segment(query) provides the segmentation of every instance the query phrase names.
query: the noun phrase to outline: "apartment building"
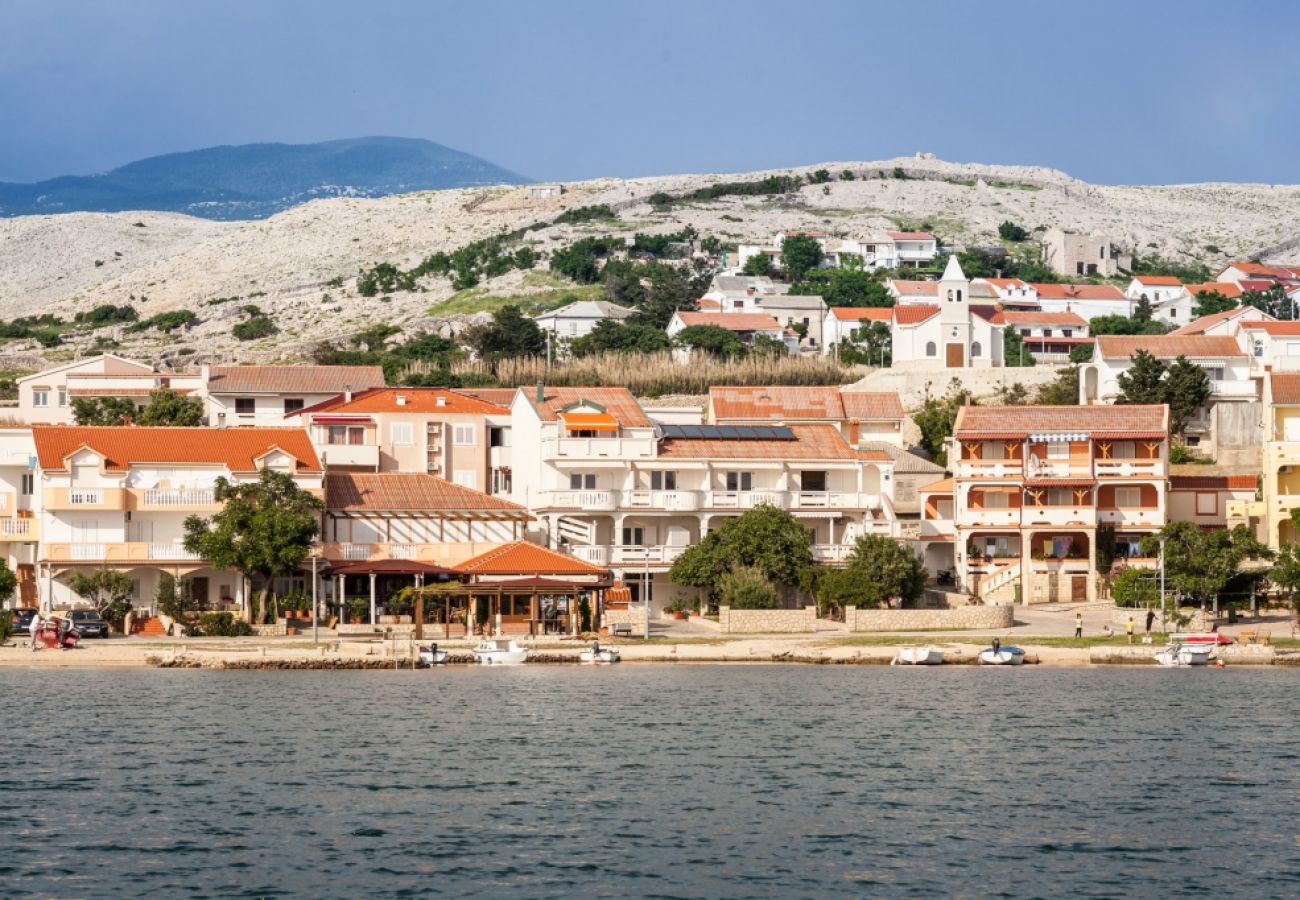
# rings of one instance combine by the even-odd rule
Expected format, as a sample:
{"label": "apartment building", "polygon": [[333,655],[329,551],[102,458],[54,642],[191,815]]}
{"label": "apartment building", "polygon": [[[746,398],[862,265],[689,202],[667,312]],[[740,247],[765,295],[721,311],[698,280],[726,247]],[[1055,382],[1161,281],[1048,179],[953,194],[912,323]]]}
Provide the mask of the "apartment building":
{"label": "apartment building", "polygon": [[209,424],[215,426],[258,426],[283,427],[287,415],[341,395],[345,396],[384,386],[385,382],[382,368],[377,366],[318,366],[314,365],[270,366],[230,366],[202,367],[201,374]]}
{"label": "apartment building", "polygon": [[929,266],[938,255],[938,242],[933,234],[926,232],[869,232],[850,238],[835,238],[818,231],[790,231],[775,234],[768,244],[741,244],[738,248],[738,266],[743,268],[750,258],[763,253],[779,265],[783,245],[786,237],[803,236],[816,239],[822,251],[824,268],[845,265],[848,256],[856,257],[867,269]]}
{"label": "apartment building", "polygon": [[40,533],[38,486],[36,482],[35,451],[30,428],[0,427],[0,557],[18,577],[17,600],[23,605],[34,605],[37,600],[35,567],[38,557]]}
{"label": "apartment building", "polygon": [[[384,388],[333,398],[285,417],[306,427],[317,450],[330,471],[413,472],[437,475],[462,487],[494,493],[508,493],[510,476],[510,418],[507,404],[483,399],[473,393],[441,388]],[[514,396],[512,391],[493,391],[493,397]]]}
{"label": "apartment building", "polygon": [[851,447],[866,448],[875,443],[885,443],[902,448],[903,444],[902,429],[906,417],[898,392],[856,391],[837,386],[796,387],[774,386],[749,387],[711,387],[703,423],[708,425],[815,424],[833,424]]}
{"label": "apartment building", "polygon": [[1004,327],[1012,329],[1020,335],[1022,342],[1038,362],[1064,364],[1070,362],[1069,353],[1077,346],[1092,344],[1087,321],[1074,312],[1049,312],[1025,310],[1003,310],[998,316]]}
{"label": "apartment building", "polygon": [[540,449],[533,458],[517,461],[513,498],[538,515],[540,539],[596,566],[607,566],[637,593],[648,582],[652,607],[659,609],[680,591],[667,581],[667,571],[681,553],[723,522],[763,503],[789,510],[813,530],[816,559],[829,563],[843,561],[857,536],[864,533],[895,534],[892,504],[892,456],[883,450],[863,450],[850,445],[835,424],[749,425],[655,425],[624,388],[539,388],[535,391],[521,389],[511,409],[516,444]]}
{"label": "apartment building", "polygon": [[1300,372],[1272,372],[1265,381],[1264,420],[1264,436],[1261,473],[1262,518],[1268,545],[1275,549],[1286,543],[1294,543],[1300,535],[1290,518],[1293,510],[1300,508]]}
{"label": "apartment building", "polygon": [[936,567],[954,566],[959,586],[990,603],[1095,600],[1097,530],[1104,525],[1114,527],[1117,555],[1135,562],[1142,537],[1160,530],[1167,520],[1165,484],[1168,476],[1168,412],[1165,406],[1074,407],[969,407],[958,411],[949,456],[953,479],[923,488],[922,540],[928,543],[926,562]]}
{"label": "apartment building", "polygon": [[153,392],[163,389],[169,389],[186,394],[201,392],[204,383],[201,372],[161,372],[151,365],[111,354],[97,356],[52,367],[17,380],[19,400],[15,418],[27,424],[70,424],[74,421],[72,403],[75,399],[102,398],[128,399],[140,407],[144,406]]}
{"label": "apartment building", "polygon": [[237,482],[257,480],[263,467],[288,473],[302,489],[321,493],[323,469],[304,429],[279,428],[244,429],[35,426],[31,432],[34,449],[33,475],[38,491],[33,493],[33,512],[39,520],[38,589],[41,606],[46,609],[69,605],[76,600],[66,581],[75,572],[89,572],[104,566],[126,573],[135,584],[133,598],[138,608],[150,608],[161,576],[165,573],[185,582],[196,597],[211,607],[244,608],[247,593],[240,573],[215,568],[183,547],[183,523],[190,514],[211,515],[221,508],[213,493],[218,477]]}

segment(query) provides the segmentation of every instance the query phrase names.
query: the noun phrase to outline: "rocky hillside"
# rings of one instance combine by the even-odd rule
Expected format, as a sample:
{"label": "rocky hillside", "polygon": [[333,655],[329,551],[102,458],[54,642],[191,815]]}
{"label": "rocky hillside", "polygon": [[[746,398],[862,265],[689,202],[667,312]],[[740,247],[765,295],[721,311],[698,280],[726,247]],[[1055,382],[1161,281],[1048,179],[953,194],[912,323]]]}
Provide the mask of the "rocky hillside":
{"label": "rocky hillside", "polygon": [[[35,353],[59,359],[115,340],[123,352],[166,358],[267,360],[300,358],[318,340],[345,336],[380,322],[445,332],[479,311],[524,294],[557,303],[568,287],[546,271],[546,253],[586,235],[676,232],[687,223],[730,244],[765,238],[782,229],[811,228],[847,235],[869,229],[931,227],[947,245],[964,246],[996,241],[997,224],[1009,219],[1031,229],[1052,226],[1109,232],[1116,241],[1140,252],[1215,262],[1261,252],[1273,260],[1296,259],[1300,229],[1300,186],[1219,184],[1156,186],[1093,186],[1050,169],[949,163],[924,157],[870,163],[831,163],[799,169],[741,175],[690,175],[570,184],[559,199],[535,199],[527,188],[498,187],[411,193],[376,199],[336,198],[309,202],[261,221],[219,222],[162,213],[73,214],[0,219],[0,319],[51,313],[65,318],[103,304],[132,304],[143,319],[168,310],[191,309],[199,320],[182,333],[125,332],[122,326],[67,334],[63,346],[48,350],[28,339],[11,339],[2,351],[12,359]],[[446,278],[428,276],[412,291],[362,298],[355,289],[358,271],[384,261],[409,268],[432,253],[537,223],[523,238],[543,255],[535,270],[508,274],[456,295]],[[771,174],[810,173],[823,167],[836,176],[827,184],[806,184],[793,194],[734,196],[660,206],[648,202],[653,194],[681,195],[725,181],[756,180]],[[280,329],[274,336],[241,343],[229,334],[248,303],[256,304]],[[584,224],[551,224],[565,209],[607,203],[618,219]]]}

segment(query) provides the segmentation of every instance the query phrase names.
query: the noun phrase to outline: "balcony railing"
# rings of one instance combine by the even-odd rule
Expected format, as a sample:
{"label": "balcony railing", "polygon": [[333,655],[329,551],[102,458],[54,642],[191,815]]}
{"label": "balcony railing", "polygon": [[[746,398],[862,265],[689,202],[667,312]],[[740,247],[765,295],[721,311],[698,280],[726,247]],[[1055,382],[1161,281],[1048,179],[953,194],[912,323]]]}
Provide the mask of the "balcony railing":
{"label": "balcony railing", "polygon": [[818,508],[837,509],[881,509],[880,495],[850,491],[797,491],[791,493],[791,509],[814,509]]}
{"label": "balcony railing", "polygon": [[1021,508],[1016,507],[980,508],[968,508],[961,510],[958,516],[958,523],[964,526],[1019,526],[1021,519]]}
{"label": "balcony railing", "polygon": [[1235,398],[1247,399],[1257,397],[1258,391],[1253,380],[1235,381],[1210,381],[1210,392],[1212,397]]}
{"label": "balcony railing", "polygon": [[684,546],[647,545],[645,546],[614,546],[610,548],[611,552],[610,557],[612,562],[618,564],[649,564],[654,565],[671,563],[684,553],[688,548]]}
{"label": "balcony railing", "polygon": [[1164,464],[1163,460],[1141,459],[1096,459],[1094,463],[1095,473],[1098,478],[1121,477],[1159,477],[1163,474]]}
{"label": "balcony railing", "polygon": [[624,505],[629,508],[689,512],[697,510],[700,505],[700,492],[688,490],[634,490],[624,492]]}
{"label": "balcony railing", "polygon": [[1026,506],[1022,512],[1022,525],[1079,525],[1086,526],[1095,524],[1098,515],[1094,506]]}
{"label": "balcony railing", "polygon": [[603,566],[608,564],[610,547],[602,545],[571,546],[570,551],[576,558],[593,565]]}
{"label": "balcony railing", "polygon": [[855,546],[851,544],[816,544],[811,547],[814,561],[821,563],[828,563],[843,562],[848,559]]}
{"label": "balcony railing", "polygon": [[68,492],[68,503],[72,506],[86,506],[101,505],[104,501],[104,492],[100,489],[73,489]]}
{"label": "balcony railing", "polygon": [[74,560],[103,560],[106,556],[106,545],[102,543],[74,543],[70,545],[70,558]]}
{"label": "balcony railing", "polygon": [[769,505],[784,509],[787,503],[787,498],[785,492],[778,490],[752,490],[748,491],[708,491],[708,505],[713,508],[736,509],[749,509],[764,505]]}
{"label": "balcony railing", "polygon": [[153,560],[182,560],[195,561],[203,559],[200,554],[185,549],[183,545],[178,543],[148,543],[148,559]]}
{"label": "balcony railing", "polygon": [[36,519],[30,518],[0,518],[0,539],[16,538],[23,539],[35,539],[39,532]]}
{"label": "balcony railing", "polygon": [[565,491],[550,491],[545,494],[546,505],[556,508],[593,511],[611,511],[618,508],[619,492],[604,490],[569,490]]}
{"label": "balcony railing", "polygon": [[210,506],[215,503],[214,491],[210,489],[145,489],[142,495],[143,503],[148,506],[177,507]]}
{"label": "balcony railing", "polygon": [[1097,513],[1097,522],[1106,524],[1130,526],[1147,525],[1158,528],[1164,524],[1164,512],[1158,507],[1145,507],[1143,508],[1098,508]]}
{"label": "balcony railing", "polygon": [[655,443],[651,437],[629,437],[579,438],[567,437],[543,441],[541,450],[544,458],[588,459],[613,459],[648,458],[655,456]]}

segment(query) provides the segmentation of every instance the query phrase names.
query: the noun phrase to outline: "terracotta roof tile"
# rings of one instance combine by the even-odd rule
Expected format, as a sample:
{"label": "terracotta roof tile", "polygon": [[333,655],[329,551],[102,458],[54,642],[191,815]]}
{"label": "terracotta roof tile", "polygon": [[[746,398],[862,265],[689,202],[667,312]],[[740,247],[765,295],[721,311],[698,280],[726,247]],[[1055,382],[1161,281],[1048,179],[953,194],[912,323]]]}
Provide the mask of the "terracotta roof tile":
{"label": "terracotta roof tile", "polygon": [[1254,490],[1257,486],[1256,475],[1179,475],[1171,474],[1169,478],[1171,490]]}
{"label": "terracotta roof tile", "polygon": [[1003,433],[1018,436],[1041,432],[1072,432],[1118,434],[1130,432],[1137,434],[1168,433],[1167,407],[1160,405],[1094,405],[1090,406],[969,406],[960,408],[954,427],[954,434],[959,437],[965,434]]}
{"label": "terracotta roof tile", "polygon": [[464,395],[482,400],[508,409],[517,393],[515,388],[459,388],[457,392]]}
{"label": "terracotta roof tile", "polygon": [[589,575],[609,577],[609,570],[587,563],[572,556],[525,541],[516,541],[499,547],[459,564],[454,568],[463,573],[480,576],[496,576],[513,575],[521,577],[559,575]]}
{"label": "terracotta roof tile", "polygon": [[889,236],[895,240],[934,240],[934,235],[927,232],[907,232],[902,231],[898,232],[887,232]]}
{"label": "terracotta roof tile", "polygon": [[867,459],[885,462],[892,458],[882,451],[859,451],[850,446],[844,439],[836,426],[827,424],[787,425],[795,436],[795,440],[760,440],[667,438],[660,445],[658,458],[790,460],[794,459],[839,460]]}
{"label": "terracotta roof tile", "polygon": [[907,306],[897,306],[893,308],[894,314],[894,321],[896,325],[910,326],[922,323],[939,314],[940,310],[938,306],[926,305],[911,305]]}
{"label": "terracotta roof tile", "polygon": [[1082,327],[1088,323],[1083,318],[1072,312],[1012,311],[1004,310],[1001,315],[1004,322],[1013,325],[1052,325]]}
{"label": "terracotta roof tile", "polygon": [[[430,413],[479,415],[484,414],[505,414],[509,407],[455,390],[443,388],[378,388],[355,393],[349,402],[341,395],[299,411],[298,415],[328,412],[333,413]],[[398,397],[404,398],[404,403],[398,404]]]}
{"label": "terracotta roof tile", "polygon": [[954,491],[955,487],[955,478],[946,478],[931,483],[924,486],[919,489],[919,493],[950,493]]}
{"label": "terracotta roof tile", "polygon": [[536,387],[524,387],[520,389],[524,397],[538,412],[541,420],[551,422],[558,421],[560,409],[586,402],[600,406],[617,419],[622,427],[652,427],[652,423],[630,391],[624,387],[560,387],[544,386],[544,398],[541,404],[536,401]]}
{"label": "terracotta roof tile", "polygon": [[858,321],[867,320],[888,323],[893,322],[893,307],[832,307],[827,314],[841,321]]}
{"label": "terracotta roof tile", "polygon": [[1134,277],[1139,284],[1154,286],[1181,286],[1182,282],[1176,277],[1172,276],[1150,275],[1139,275]]}
{"label": "terracotta roof tile", "polygon": [[1300,372],[1271,372],[1269,376],[1270,382],[1270,391],[1273,405],[1300,405]]}
{"label": "terracotta roof tile", "polygon": [[85,446],[102,455],[108,470],[125,471],[133,464],[146,465],[180,464],[225,465],[231,472],[251,472],[257,470],[257,460],[273,449],[278,448],[295,459],[303,471],[319,471],[322,467],[304,428],[238,428],[110,426],[94,427],[70,426],[33,426],[32,433],[41,467],[47,470],[63,470],[65,458]]}
{"label": "terracotta roof tile", "polygon": [[1300,321],[1253,321],[1244,323],[1242,327],[1246,329],[1263,331],[1271,336],[1295,336],[1300,335]]}
{"label": "terracotta roof tile", "polygon": [[1104,358],[1131,358],[1141,349],[1161,359],[1172,359],[1181,355],[1191,358],[1225,358],[1246,357],[1245,353],[1234,338],[1226,336],[1184,335],[1104,335],[1097,338],[1097,353]]}
{"label": "terracotta roof tile", "polygon": [[1126,299],[1123,293],[1117,288],[1111,285],[1038,283],[1033,283],[1029,286],[1034,288],[1040,299],[1079,300],[1112,300],[1121,301]]}
{"label": "terracotta roof tile", "polygon": [[1253,307],[1239,307],[1200,317],[1169,334],[1181,336],[1203,334],[1209,329],[1236,316],[1245,314],[1251,311]]}
{"label": "terracotta roof tile", "polygon": [[895,292],[902,296],[938,298],[938,283],[931,281],[917,281],[897,279],[892,279],[890,283]]}
{"label": "terracotta roof tile", "polygon": [[1215,292],[1229,298],[1239,298],[1243,292],[1240,285],[1230,282],[1209,282],[1207,283],[1185,285],[1185,289],[1194,297],[1202,293]]}
{"label": "terracotta roof tile", "polygon": [[837,387],[715,387],[710,389],[710,404],[715,420],[722,421],[753,420],[821,419],[839,421],[855,418],[866,420],[891,420],[904,418],[904,412],[898,392],[849,392]]}
{"label": "terracotta roof tile", "polygon": [[342,393],[348,389],[356,392],[372,388],[381,387],[385,384],[382,367],[376,366],[315,366],[311,365],[261,366],[219,366],[212,369],[209,388],[214,393]]}
{"label": "terracotta roof tile", "polygon": [[522,506],[482,492],[455,484],[435,475],[413,472],[355,473],[329,473],[326,478],[327,509],[342,511],[426,511],[432,516],[442,512],[466,512],[509,513],[522,518],[530,518]]}
{"label": "terracotta roof tile", "polygon": [[699,326],[716,326],[732,331],[781,331],[781,325],[771,314],[739,312],[735,313],[716,313],[679,311],[675,314],[686,327]]}

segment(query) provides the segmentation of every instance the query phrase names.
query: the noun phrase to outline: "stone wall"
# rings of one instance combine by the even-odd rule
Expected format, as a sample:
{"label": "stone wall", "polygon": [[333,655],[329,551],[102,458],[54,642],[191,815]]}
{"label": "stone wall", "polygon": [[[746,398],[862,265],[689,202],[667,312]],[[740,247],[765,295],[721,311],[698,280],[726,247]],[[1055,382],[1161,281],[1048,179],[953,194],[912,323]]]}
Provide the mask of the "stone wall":
{"label": "stone wall", "polygon": [[861,609],[851,606],[845,608],[845,620],[850,631],[861,632],[879,632],[941,630],[965,630],[969,629],[992,630],[1012,627],[1014,609],[1010,606],[985,606],[974,605],[950,609]]}
{"label": "stone wall", "polygon": [[723,633],[810,633],[815,631],[817,626],[816,606],[807,606],[800,609],[744,610],[721,606],[719,610],[719,630]]}
{"label": "stone wall", "polygon": [[645,623],[645,615],[644,608],[639,605],[631,605],[625,609],[604,609],[601,625],[608,626],[619,624],[631,624],[639,634]]}

